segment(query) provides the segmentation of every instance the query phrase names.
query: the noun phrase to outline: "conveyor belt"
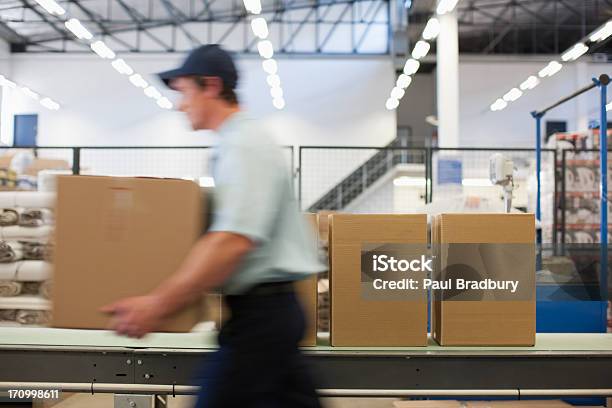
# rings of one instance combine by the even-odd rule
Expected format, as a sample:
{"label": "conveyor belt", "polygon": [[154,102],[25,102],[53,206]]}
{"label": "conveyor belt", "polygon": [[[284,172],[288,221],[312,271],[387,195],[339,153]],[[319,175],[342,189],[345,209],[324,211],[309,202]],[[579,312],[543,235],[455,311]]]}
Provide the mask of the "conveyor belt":
{"label": "conveyor belt", "polygon": [[[323,345],[303,348],[316,374],[319,388],[325,390],[344,390],[359,395],[422,395],[424,390],[431,394],[455,395],[477,389],[479,394],[502,395],[586,395],[612,395],[612,334],[538,334],[535,347],[441,347],[431,342],[427,347],[385,348],[352,348]],[[155,333],[141,340],[127,339],[106,331],[33,328],[0,328],[0,382],[95,383],[101,390],[103,384],[126,384],[126,389],[135,384],[187,385],[197,365],[206,364],[207,357],[215,348],[214,333],[195,333],[181,334]]]}

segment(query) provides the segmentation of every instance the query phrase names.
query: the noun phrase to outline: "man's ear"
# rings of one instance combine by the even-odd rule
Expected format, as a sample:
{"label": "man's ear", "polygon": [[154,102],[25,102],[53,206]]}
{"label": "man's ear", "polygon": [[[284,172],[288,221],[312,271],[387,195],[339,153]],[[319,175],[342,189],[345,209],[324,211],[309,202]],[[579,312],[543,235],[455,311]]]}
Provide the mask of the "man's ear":
{"label": "man's ear", "polygon": [[220,96],[222,92],[223,88],[223,82],[221,78],[217,77],[204,77],[203,79],[205,82],[204,92],[206,92],[209,96],[214,98]]}

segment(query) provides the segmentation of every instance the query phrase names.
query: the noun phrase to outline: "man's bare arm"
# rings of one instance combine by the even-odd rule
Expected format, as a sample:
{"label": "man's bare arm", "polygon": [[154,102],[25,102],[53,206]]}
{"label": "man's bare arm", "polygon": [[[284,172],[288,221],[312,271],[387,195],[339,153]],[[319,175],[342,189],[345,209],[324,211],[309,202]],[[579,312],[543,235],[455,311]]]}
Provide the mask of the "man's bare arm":
{"label": "man's bare arm", "polygon": [[243,257],[253,249],[255,244],[248,238],[242,235],[228,232],[209,232],[198,240],[176,273],[156,288],[152,293],[163,306],[166,316],[173,314],[187,305],[197,300],[202,294],[219,286],[233,273]]}

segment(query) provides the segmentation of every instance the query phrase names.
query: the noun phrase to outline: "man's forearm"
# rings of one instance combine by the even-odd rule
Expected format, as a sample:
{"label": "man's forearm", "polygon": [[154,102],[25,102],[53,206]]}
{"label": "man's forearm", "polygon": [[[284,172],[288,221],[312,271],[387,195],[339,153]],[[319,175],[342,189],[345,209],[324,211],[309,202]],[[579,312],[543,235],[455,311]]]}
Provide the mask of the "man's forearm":
{"label": "man's forearm", "polygon": [[174,275],[160,285],[153,293],[163,305],[167,315],[171,315],[187,305],[194,302],[203,294],[221,285],[235,270],[242,258],[252,249],[253,243],[245,237],[230,233],[222,232],[213,232],[205,235],[196,243],[179,269]]}

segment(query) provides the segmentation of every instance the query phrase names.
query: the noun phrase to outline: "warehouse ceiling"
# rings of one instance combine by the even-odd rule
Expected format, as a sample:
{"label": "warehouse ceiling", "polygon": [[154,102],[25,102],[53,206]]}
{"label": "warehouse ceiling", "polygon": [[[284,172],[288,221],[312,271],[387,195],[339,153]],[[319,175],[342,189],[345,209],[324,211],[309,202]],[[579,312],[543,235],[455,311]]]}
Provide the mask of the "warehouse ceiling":
{"label": "warehouse ceiling", "polygon": [[[105,39],[117,52],[170,52],[187,50],[198,44],[212,42],[233,44],[228,48],[247,53],[256,52],[255,43],[248,32],[248,18],[241,0],[65,0],[57,2],[73,17],[77,18],[98,37]],[[416,41],[435,7],[436,0],[262,0],[263,11],[272,28],[277,27],[275,47],[279,53],[350,54],[386,54],[392,48],[388,42],[391,30],[406,38],[406,48]],[[484,54],[558,54],[577,42],[612,17],[612,0],[459,0],[460,52]],[[78,42],[63,26],[63,20],[48,13],[33,0],[0,0],[0,36],[11,43],[13,52],[89,52],[87,44]],[[604,43],[590,49],[591,53],[611,53],[610,44]],[[342,36],[346,44],[337,46]]]}
{"label": "warehouse ceiling", "polygon": [[[612,18],[612,0],[460,0],[457,7],[460,35],[460,49],[462,53],[497,54],[558,54],[567,49]],[[412,41],[417,40],[435,4],[435,0],[413,0],[408,17],[409,36]],[[611,52],[610,46],[602,43],[599,47],[592,47],[590,52]]]}

